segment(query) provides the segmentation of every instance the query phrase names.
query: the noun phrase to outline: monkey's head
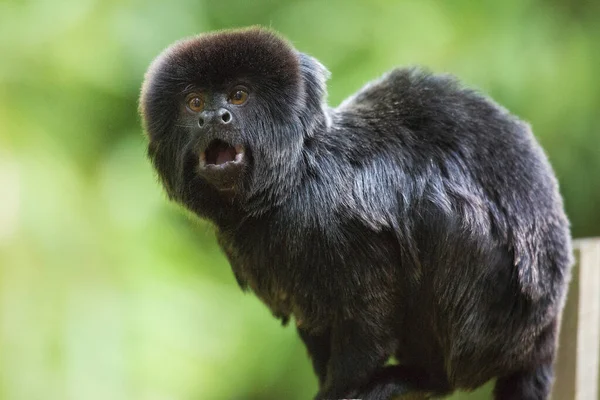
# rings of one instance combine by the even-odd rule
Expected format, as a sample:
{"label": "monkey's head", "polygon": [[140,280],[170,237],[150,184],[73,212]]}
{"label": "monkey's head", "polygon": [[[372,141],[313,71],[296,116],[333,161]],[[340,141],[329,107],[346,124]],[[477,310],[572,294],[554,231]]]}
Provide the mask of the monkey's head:
{"label": "monkey's head", "polygon": [[286,41],[271,31],[256,28],[205,34],[175,43],[155,59],[147,72],[140,97],[140,110],[149,142],[148,153],[170,197],[182,203],[203,216],[214,216],[224,204],[236,204],[249,209],[268,198],[271,203],[280,199],[301,179],[296,172],[301,169],[304,142],[318,123],[325,123],[325,81],[329,73],[318,61],[297,51]]}

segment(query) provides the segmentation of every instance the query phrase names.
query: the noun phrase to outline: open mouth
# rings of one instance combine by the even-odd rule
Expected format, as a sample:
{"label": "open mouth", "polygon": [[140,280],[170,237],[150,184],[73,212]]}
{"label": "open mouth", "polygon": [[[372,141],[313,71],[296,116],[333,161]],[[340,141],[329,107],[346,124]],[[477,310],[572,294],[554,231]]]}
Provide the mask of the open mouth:
{"label": "open mouth", "polygon": [[218,189],[222,191],[234,191],[237,185],[246,164],[244,147],[240,145],[233,145],[222,140],[216,139],[211,141],[206,149],[199,154],[199,172],[208,182],[212,184]]}
{"label": "open mouth", "polygon": [[233,146],[226,142],[218,139],[211,141],[208,147],[200,155],[200,168],[226,168],[241,163],[244,157],[244,148],[240,145]]}

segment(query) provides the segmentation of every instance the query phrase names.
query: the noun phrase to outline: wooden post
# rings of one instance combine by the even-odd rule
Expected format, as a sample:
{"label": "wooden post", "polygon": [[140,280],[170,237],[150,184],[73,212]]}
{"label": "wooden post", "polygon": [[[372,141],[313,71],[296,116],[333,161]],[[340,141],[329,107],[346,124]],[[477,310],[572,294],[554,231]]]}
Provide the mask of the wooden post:
{"label": "wooden post", "polygon": [[553,393],[553,400],[599,400],[600,342],[600,239],[584,239],[575,241],[578,262],[574,267],[569,291],[565,307],[563,312],[556,369],[556,376]]}

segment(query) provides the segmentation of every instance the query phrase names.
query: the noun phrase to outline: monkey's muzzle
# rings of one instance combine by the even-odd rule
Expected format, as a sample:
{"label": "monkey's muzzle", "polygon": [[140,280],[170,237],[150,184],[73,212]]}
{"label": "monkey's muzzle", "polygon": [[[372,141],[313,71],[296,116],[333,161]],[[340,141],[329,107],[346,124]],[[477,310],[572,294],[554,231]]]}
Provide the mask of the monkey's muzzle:
{"label": "monkey's muzzle", "polygon": [[212,184],[216,186],[219,190],[231,190],[235,189],[235,185],[242,172],[245,165],[245,155],[243,146],[239,145],[232,145],[220,139],[215,139],[209,143],[208,147],[200,153],[199,160],[199,173]]}

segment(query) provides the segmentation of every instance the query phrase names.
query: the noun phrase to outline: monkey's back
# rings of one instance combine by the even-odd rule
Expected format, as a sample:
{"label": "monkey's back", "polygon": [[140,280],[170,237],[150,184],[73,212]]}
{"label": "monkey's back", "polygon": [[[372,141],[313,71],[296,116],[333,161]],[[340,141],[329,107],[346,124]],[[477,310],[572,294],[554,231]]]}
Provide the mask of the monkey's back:
{"label": "monkey's back", "polygon": [[[427,364],[430,369],[441,363],[451,383],[458,387],[476,387],[494,376],[533,365],[554,349],[557,317],[562,308],[572,262],[569,227],[553,171],[527,125],[484,96],[463,87],[451,76],[430,74],[417,69],[399,69],[368,85],[337,108],[333,120],[338,134],[327,140],[340,142],[330,147],[341,146],[352,164],[354,213],[367,224],[386,225],[398,233],[405,256],[397,265],[396,280],[406,279],[407,268],[416,270],[418,281],[399,310],[399,359],[407,363]],[[442,350],[443,358],[433,353]]]}

